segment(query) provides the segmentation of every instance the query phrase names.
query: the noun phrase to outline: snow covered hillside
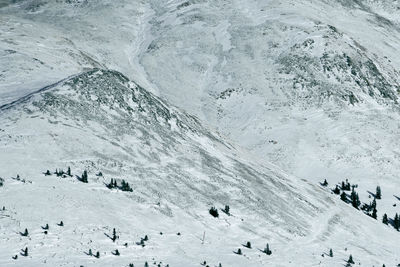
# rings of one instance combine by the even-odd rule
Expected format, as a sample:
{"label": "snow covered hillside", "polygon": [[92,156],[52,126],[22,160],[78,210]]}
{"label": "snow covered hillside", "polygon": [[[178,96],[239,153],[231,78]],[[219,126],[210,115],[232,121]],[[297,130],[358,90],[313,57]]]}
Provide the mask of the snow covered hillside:
{"label": "snow covered hillside", "polygon": [[[399,142],[400,124],[400,2],[380,0],[308,0],[304,1],[284,0],[168,0],[0,0],[0,236],[0,266],[122,266],[152,264],[165,266],[214,266],[344,266],[351,253],[356,263],[365,266],[395,266],[400,263],[400,234],[396,229],[395,213],[400,214]],[[219,211],[219,217],[214,217],[208,212],[214,205]],[[375,199],[377,185],[382,189],[382,198]],[[268,242],[273,255],[261,252]],[[88,255],[90,249],[100,253],[98,258]],[[229,204],[231,216],[220,210]],[[71,167],[72,175],[58,172]],[[112,241],[113,227],[120,238]],[[241,246],[251,240],[252,250]],[[28,256],[21,255],[26,247],[30,250]],[[235,254],[240,247],[244,255]],[[381,222],[387,214],[387,225]],[[141,241],[147,234],[149,241]],[[56,226],[62,220],[65,226]],[[323,187],[324,178],[329,184]]]}
{"label": "snow covered hillside", "polygon": [[[96,69],[78,75],[1,108],[1,156],[3,185],[0,189],[0,204],[6,208],[1,211],[1,266],[38,266],[48,264],[52,266],[126,266],[131,262],[140,266],[146,262],[174,266],[196,266],[205,261],[212,266],[263,266],[268,263],[277,266],[293,266],[317,264],[321,261],[326,266],[340,264],[351,254],[357,262],[369,264],[394,263],[400,261],[396,253],[400,248],[395,230],[357,212],[319,186],[285,175],[274,167],[250,162],[244,158],[245,154],[202,126],[196,119],[169,106],[117,72]],[[132,192],[106,187],[112,179],[129,182]],[[211,207],[222,208],[226,205],[230,206],[230,216],[220,211],[217,219],[208,214]],[[105,234],[111,235],[112,227],[118,230],[119,239],[114,243]],[[19,256],[15,261],[12,257],[26,247],[30,250],[28,257]],[[66,171],[69,166],[72,170],[71,176],[53,174],[55,169]],[[268,256],[261,252],[268,242],[274,254]],[[146,235],[150,238],[144,247],[135,243]],[[90,249],[100,252],[100,259],[85,254]],[[320,256],[331,248],[335,252],[334,258]],[[88,184],[79,180],[85,169],[88,173]],[[253,249],[242,248],[246,241],[252,242]],[[26,227],[29,233],[27,237],[20,235]],[[111,255],[115,248],[119,250],[120,256]],[[238,248],[242,249],[244,256],[235,254]],[[49,223],[48,234],[41,229]],[[56,226],[62,220],[65,226]],[[45,175],[46,170],[51,170],[50,175]]]}

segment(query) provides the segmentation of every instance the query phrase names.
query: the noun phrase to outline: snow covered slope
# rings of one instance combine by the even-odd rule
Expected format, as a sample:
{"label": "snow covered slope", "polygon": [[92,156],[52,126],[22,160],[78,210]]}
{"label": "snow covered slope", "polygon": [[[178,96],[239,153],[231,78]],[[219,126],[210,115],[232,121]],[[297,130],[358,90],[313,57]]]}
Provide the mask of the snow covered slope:
{"label": "snow covered slope", "polygon": [[[130,262],[142,267],[146,260],[151,264],[162,262],[161,266],[196,266],[205,261],[211,266],[259,266],[312,266],[320,263],[324,266],[339,266],[352,254],[356,262],[363,264],[396,264],[400,259],[396,253],[400,248],[397,235],[393,229],[365,216],[346,205],[321,187],[286,175],[274,167],[246,160],[249,156],[200,124],[198,120],[172,107],[115,71],[95,69],[72,77],[1,108],[0,116],[1,176],[5,183],[0,189],[0,204],[6,208],[0,211],[0,266],[127,266]],[[133,193],[105,187],[112,178],[127,181],[133,189]],[[60,177],[43,175],[46,170],[66,169],[70,165],[73,176]],[[220,218],[214,218],[207,212],[211,206],[221,208],[230,204],[231,217],[220,211]],[[26,247],[30,250],[28,257],[19,256],[17,260],[10,258]],[[74,175],[81,176],[84,170],[88,171],[89,183],[82,183]],[[117,229],[119,239],[114,243],[104,234],[111,235],[113,227]],[[268,256],[261,252],[268,242],[274,254]],[[100,259],[85,255],[89,250],[100,251]],[[137,244],[146,234],[149,238],[144,247]],[[334,258],[320,256],[333,248]],[[252,242],[253,249],[246,249],[241,245],[248,241]],[[42,228],[47,222],[50,226],[46,236]],[[29,232],[28,238],[20,235],[26,227]],[[119,249],[121,256],[115,256],[110,252]],[[245,255],[233,254],[240,247]],[[56,226],[62,219],[64,226]]]}
{"label": "snow covered slope", "polygon": [[[0,265],[26,265],[23,257],[14,262],[10,257],[27,243],[33,251],[29,261],[39,265],[49,261],[51,265],[126,265],[130,261],[140,264],[158,256],[173,266],[193,266],[206,259],[211,265],[235,266],[279,265],[308,266],[313,265],[336,266],[351,254],[364,265],[399,264],[398,236],[392,228],[379,223],[385,212],[391,218],[400,211],[399,148],[400,30],[399,1],[259,0],[189,1],[91,0],[0,0],[0,175],[5,181],[0,200],[6,206],[0,225],[3,235]],[[109,253],[116,247],[103,235],[115,225],[130,241],[146,234],[155,235],[168,229],[189,233],[191,237],[180,243],[173,232],[164,243],[159,238],[151,250],[122,252],[118,260]],[[378,222],[338,201],[338,197],[330,197],[330,188],[347,178],[356,185],[362,202],[370,202],[377,185],[382,187],[383,199],[377,200]],[[71,166],[75,176],[81,174],[85,168],[89,171],[89,184],[83,184],[72,177],[63,179],[41,175],[44,170]],[[242,243],[251,238],[259,248],[270,242],[274,255],[267,257],[253,249],[247,259],[231,253]],[[103,186],[112,178],[127,179],[134,189],[134,194],[111,191]],[[56,221],[65,220],[65,233],[43,236],[39,226],[48,220],[54,229]],[[229,204],[235,216],[214,219],[207,213],[212,204],[220,207]],[[81,252],[89,249],[90,239],[106,256],[97,261]],[[25,226],[32,232],[31,241],[17,235]],[[144,90],[136,83],[178,107],[174,108]],[[325,178],[330,182],[329,189],[321,190],[317,184]],[[335,258],[320,257],[331,246],[334,250]],[[33,184],[10,179],[18,173]],[[131,199],[128,216],[122,206]],[[49,244],[63,246],[71,249],[49,248]],[[134,232],[129,222],[139,220]],[[207,238],[203,246],[200,240],[205,230]],[[83,218],[91,222],[82,226],[78,224]],[[99,236],[88,238],[90,230]],[[40,211],[32,202],[42,203]],[[94,176],[101,170],[105,177]]]}

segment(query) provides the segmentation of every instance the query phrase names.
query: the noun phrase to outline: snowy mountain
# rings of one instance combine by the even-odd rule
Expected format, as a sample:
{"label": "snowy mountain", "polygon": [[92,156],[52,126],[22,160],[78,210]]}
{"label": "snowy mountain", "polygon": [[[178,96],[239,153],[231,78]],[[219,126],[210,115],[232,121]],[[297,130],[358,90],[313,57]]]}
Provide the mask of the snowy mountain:
{"label": "snowy mountain", "polygon": [[[387,259],[396,260],[393,256],[398,246],[394,239],[390,242],[393,230],[369,218],[361,228],[351,220],[352,216],[366,218],[360,213],[353,216],[354,211],[319,187],[286,175],[272,166],[265,166],[245,160],[241,153],[221,137],[204,128],[196,119],[171,107],[118,72],[95,69],[72,77],[1,108],[1,155],[3,184],[0,203],[6,207],[1,213],[2,219],[1,266],[45,265],[124,266],[131,262],[138,264],[155,261],[174,266],[195,266],[205,261],[226,266],[261,266],[273,262],[278,266],[318,263],[323,253],[333,246],[337,258],[325,260],[327,264],[343,260],[351,253],[359,261],[380,263]],[[132,193],[106,187],[111,178],[128,182],[133,189]],[[220,218],[214,218],[207,212],[211,206],[221,208],[229,204],[232,217],[221,212]],[[71,166],[73,177],[42,174],[48,169],[66,169]],[[248,240],[256,247],[244,252],[244,257],[232,253]],[[369,236],[376,227],[388,240],[381,251],[380,237]],[[115,244],[106,236],[114,226],[118,230],[120,238]],[[31,255],[14,260],[10,257],[27,246]],[[269,257],[259,251],[268,241],[273,249],[273,255]],[[89,174],[88,184],[83,183],[73,175],[80,176],[85,169]],[[98,259],[84,255],[90,248],[101,253]],[[141,236],[149,235],[149,241],[145,247],[137,246]],[[358,246],[363,243],[376,252],[367,255]],[[357,246],[347,240],[350,235],[358,235]],[[30,233],[28,237],[21,237],[18,232],[26,228]],[[46,236],[41,229],[47,222],[51,225]],[[120,249],[120,257],[110,254],[113,249]],[[63,227],[55,225],[60,221],[65,222]],[[201,239],[205,231],[206,235],[204,245]]]}
{"label": "snowy mountain", "polygon": [[[0,6],[0,185],[0,235],[0,266],[126,266],[130,263],[141,267],[146,262],[162,266],[208,266],[344,266],[350,254],[360,266],[394,266],[400,263],[399,233],[393,228],[395,213],[399,213],[399,134],[400,46],[400,1],[251,1],[174,1],[2,0]],[[376,200],[378,216],[376,220],[345,203],[331,191],[346,178],[354,185],[363,205],[372,202],[376,186],[382,187],[383,197]],[[213,205],[220,211],[216,219],[208,212]],[[90,249],[101,252],[98,259],[86,254]],[[272,250],[272,256],[261,252],[268,242]],[[72,175],[53,173],[71,167]],[[133,192],[123,191],[122,182],[129,183]],[[389,216],[389,226],[381,223],[384,212]],[[30,248],[27,258],[18,253],[26,247]],[[89,183],[82,182],[82,173],[87,170]],[[229,204],[231,217],[220,209]],[[111,241],[113,227],[120,239]],[[119,186],[106,186],[115,178]],[[47,235],[42,228],[47,222],[50,226]],[[350,202],[350,191],[339,190],[346,193],[346,201]],[[252,250],[242,246],[251,240]],[[330,184],[325,187],[320,184],[325,178]],[[26,227],[29,232],[28,236],[21,235]],[[239,247],[244,255],[235,255]],[[149,241],[140,242],[146,234]],[[117,248],[120,256],[111,254]],[[62,219],[64,226],[57,225]]]}

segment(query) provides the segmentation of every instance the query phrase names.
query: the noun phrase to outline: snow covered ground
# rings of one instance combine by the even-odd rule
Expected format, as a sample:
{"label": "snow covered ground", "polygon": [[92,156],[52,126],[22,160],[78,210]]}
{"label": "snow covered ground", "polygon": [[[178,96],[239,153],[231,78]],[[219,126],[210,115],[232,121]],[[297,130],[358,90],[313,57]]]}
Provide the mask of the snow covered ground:
{"label": "snow covered ground", "polygon": [[[6,209],[0,212],[0,266],[126,266],[131,262],[137,266],[162,261],[162,266],[197,266],[204,261],[213,266],[343,266],[350,253],[361,266],[394,266],[400,262],[399,233],[380,222],[384,212],[393,220],[395,212],[400,213],[399,144],[400,36],[399,1],[291,1],[265,0],[194,1],[28,0],[14,1],[2,0],[0,6],[0,175],[5,181],[0,190],[0,202]],[[362,202],[369,203],[377,185],[382,188],[383,200],[377,200],[378,220],[374,220],[341,201],[329,190],[345,179],[356,185]],[[79,176],[85,169],[89,171],[89,184],[80,183],[75,177],[63,178],[43,175],[44,170],[69,167]],[[111,178],[126,179],[133,187],[134,193],[106,189],[105,185]],[[222,207],[229,204],[234,216],[211,217],[208,211],[211,206]],[[233,253],[247,240],[256,247],[249,251],[242,247],[245,257]],[[107,236],[115,226],[121,239],[115,245]],[[268,256],[257,250],[267,243],[271,245],[274,254]],[[29,247],[31,256],[12,259],[25,246]],[[134,245],[147,233],[151,239],[144,248]],[[102,252],[99,260],[85,254],[89,248]],[[47,236],[40,227],[48,222],[51,228]],[[318,184],[326,178],[330,184],[326,189]],[[29,238],[17,234],[28,227]],[[334,257],[320,256],[333,248]],[[121,256],[112,256],[111,250],[120,249]],[[28,182],[15,181],[17,173]],[[62,228],[56,225],[61,219],[66,225]],[[105,177],[94,175],[101,170]]]}
{"label": "snow covered ground", "polygon": [[[141,266],[146,262],[163,262],[162,266],[196,266],[205,261],[214,266],[262,266],[269,264],[281,266],[341,265],[351,253],[356,261],[367,264],[394,264],[399,261],[397,235],[394,229],[358,212],[318,185],[286,175],[274,166],[249,161],[250,156],[230,144],[222,137],[204,128],[196,119],[169,106],[117,72],[92,70],[3,108],[1,114],[1,154],[3,186],[1,190],[0,202],[5,208],[1,213],[1,266],[39,266],[48,264],[52,266],[126,266],[130,263]],[[111,178],[124,179],[133,187],[133,193],[105,187]],[[66,169],[69,165],[72,170],[73,177],[44,176],[45,170]],[[211,206],[222,208],[230,204],[232,217],[220,212],[220,218],[214,218],[207,212]],[[118,229],[119,239],[114,244],[105,234],[111,235],[112,228]],[[80,176],[85,169],[89,174],[89,183],[82,183],[74,175]],[[12,259],[24,247],[29,247],[29,256]],[[274,254],[268,257],[260,251],[268,242]],[[150,239],[144,248],[135,244],[146,234]],[[101,257],[97,259],[85,254],[89,249],[100,251]],[[253,250],[246,249],[241,245],[249,240],[253,245]],[[46,236],[41,228],[47,223],[51,226]],[[331,249],[335,252],[334,257],[321,257]],[[20,235],[26,227],[30,233],[27,238]],[[120,257],[110,254],[115,248],[121,252]],[[244,255],[233,254],[238,248],[242,248]],[[55,225],[62,220],[64,227]],[[95,176],[100,171],[104,176]]]}

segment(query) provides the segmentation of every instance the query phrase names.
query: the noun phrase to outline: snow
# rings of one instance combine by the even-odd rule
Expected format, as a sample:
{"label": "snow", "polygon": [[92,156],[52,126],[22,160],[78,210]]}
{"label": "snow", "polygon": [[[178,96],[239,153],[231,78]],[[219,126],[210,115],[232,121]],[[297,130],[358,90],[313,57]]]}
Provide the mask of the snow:
{"label": "snow", "polygon": [[[382,214],[387,213],[390,218],[399,212],[399,117],[398,100],[400,84],[399,30],[398,1],[293,1],[289,0],[235,1],[63,1],[25,0],[0,2],[0,175],[6,182],[0,189],[0,208],[3,204],[7,209],[0,212],[0,266],[126,266],[131,262],[138,266],[156,261],[173,266],[197,266],[205,260],[212,266],[296,266],[343,266],[350,253],[360,266],[393,266],[400,263],[398,235],[392,227],[381,223]],[[378,217],[376,221],[342,202],[329,190],[346,178],[356,185],[362,202],[369,203],[377,185],[382,188],[383,200],[377,200]],[[86,168],[89,172],[89,184],[81,183],[74,178],[45,177],[42,172],[68,166],[79,176]],[[126,179],[134,188],[134,194],[108,189],[103,185],[112,178]],[[230,204],[233,215],[213,218],[207,213],[210,206],[222,207]],[[241,256],[232,253],[248,240],[256,247]],[[111,232],[114,226],[122,237],[115,245],[103,234]],[[29,247],[31,255],[13,260],[12,256],[25,246]],[[151,239],[144,248],[133,244],[147,233]],[[83,254],[89,249],[102,251],[100,260]],[[273,251],[270,257],[255,249],[263,249],[268,241]],[[43,235],[40,225],[50,223],[49,235]],[[32,182],[24,183],[11,179],[17,175]],[[31,233],[29,238],[18,235],[27,227]],[[320,256],[331,248],[334,258]],[[328,189],[318,185],[325,179],[329,181]],[[121,257],[110,255],[117,247],[121,252]],[[65,221],[64,229],[54,225],[61,220]],[[201,240],[205,231],[207,236],[203,245]],[[130,244],[124,249],[122,238]],[[105,177],[94,176],[101,170]]]}

